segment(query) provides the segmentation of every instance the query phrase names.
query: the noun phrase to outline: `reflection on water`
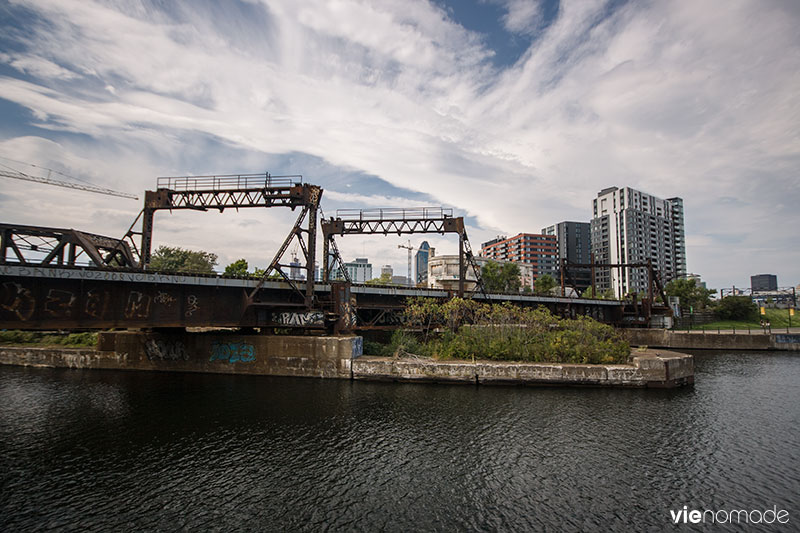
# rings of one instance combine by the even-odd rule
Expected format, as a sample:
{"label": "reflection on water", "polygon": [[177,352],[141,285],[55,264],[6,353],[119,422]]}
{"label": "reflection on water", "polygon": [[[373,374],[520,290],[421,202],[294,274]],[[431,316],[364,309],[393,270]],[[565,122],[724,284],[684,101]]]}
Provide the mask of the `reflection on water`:
{"label": "reflection on water", "polygon": [[720,354],[699,354],[695,388],[668,391],[415,385],[238,376],[34,369],[0,367],[0,530],[43,529],[150,530],[154,529],[233,530],[465,530],[656,530],[672,527],[669,511],[680,508],[780,507],[788,510],[793,522],[800,521],[800,357],[776,353]]}

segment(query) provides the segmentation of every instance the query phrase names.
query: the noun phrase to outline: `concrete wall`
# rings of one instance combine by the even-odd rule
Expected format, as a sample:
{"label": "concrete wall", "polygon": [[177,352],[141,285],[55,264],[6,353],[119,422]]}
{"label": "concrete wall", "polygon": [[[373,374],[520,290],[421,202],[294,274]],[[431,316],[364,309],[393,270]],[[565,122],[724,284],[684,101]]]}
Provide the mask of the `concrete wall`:
{"label": "concrete wall", "polygon": [[663,351],[648,351],[632,353],[630,365],[589,365],[540,363],[441,361],[422,359],[397,359],[381,357],[361,357],[353,361],[353,379],[374,380],[435,382],[477,384],[573,385],[582,386],[653,387],[674,387],[694,383],[693,356]]}
{"label": "concrete wall", "polygon": [[436,361],[428,359],[399,359],[362,356],[362,337],[269,336],[204,333],[159,334],[136,332],[101,333],[97,349],[0,347],[0,363],[29,366],[160,371],[172,371],[377,380],[441,382],[483,384],[574,385],[640,387],[674,387],[693,383],[693,356],[660,350],[634,351],[627,365],[591,365],[501,362]]}
{"label": "concrete wall", "polygon": [[136,332],[114,332],[100,334],[98,349],[30,348],[25,347],[0,349],[0,363],[33,366],[193,372],[343,378],[351,378],[351,359],[362,354],[362,337],[261,336],[201,333],[168,335]]}
{"label": "concrete wall", "polygon": [[676,349],[704,349],[727,350],[777,350],[800,351],[800,334],[769,334],[755,333],[751,335],[743,334],[692,333],[659,329],[632,329],[625,330],[625,337],[631,345]]}

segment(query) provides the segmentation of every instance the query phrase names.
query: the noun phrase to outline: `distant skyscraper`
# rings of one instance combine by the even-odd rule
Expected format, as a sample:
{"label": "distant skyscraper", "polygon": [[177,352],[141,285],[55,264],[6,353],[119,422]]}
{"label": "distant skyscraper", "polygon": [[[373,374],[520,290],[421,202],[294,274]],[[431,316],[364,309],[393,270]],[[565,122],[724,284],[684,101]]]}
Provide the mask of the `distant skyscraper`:
{"label": "distant skyscraper", "polygon": [[372,266],[367,258],[357,258],[352,262],[344,263],[344,267],[347,271],[350,278],[353,283],[364,283],[369,280],[373,279],[372,274]]}
{"label": "distant skyscraper", "polygon": [[417,285],[421,284],[426,287],[428,278],[428,266],[430,255],[430,247],[428,241],[423,241],[415,255],[416,281]]}
{"label": "distant skyscraper", "polygon": [[557,248],[556,236],[552,235],[545,235],[522,233],[510,238],[498,237],[482,244],[481,255],[498,262],[518,262],[533,266],[533,280],[538,279],[541,275],[548,274],[552,276],[556,276]]}
{"label": "distant skyscraper", "polygon": [[393,267],[390,265],[385,265],[381,267],[381,276],[388,275],[390,279],[393,275]]}
{"label": "distant skyscraper", "polygon": [[[687,271],[685,249],[683,202],[681,198],[671,198],[664,200],[628,187],[609,187],[599,192],[597,198],[593,200],[593,218],[591,222],[591,249],[595,256],[595,262],[616,264],[645,263],[649,260],[660,274],[662,283],[684,277]],[[607,268],[596,270],[596,283],[598,290],[613,289],[617,297],[633,292],[646,292],[648,288],[648,268]]]}
{"label": "distant skyscraper", "polygon": [[751,292],[762,291],[774,291],[778,289],[777,276],[772,274],[760,274],[751,276]]}
{"label": "distant skyscraper", "polygon": [[[557,253],[556,276],[560,275],[560,264],[562,259],[566,259],[569,263],[580,264],[590,264],[590,249],[591,239],[589,222],[575,222],[565,221],[542,229],[541,234],[555,236],[557,240]],[[575,289],[580,293],[591,285],[591,271],[587,269],[573,269],[568,271],[574,283]],[[565,283],[570,284],[569,277]]]}

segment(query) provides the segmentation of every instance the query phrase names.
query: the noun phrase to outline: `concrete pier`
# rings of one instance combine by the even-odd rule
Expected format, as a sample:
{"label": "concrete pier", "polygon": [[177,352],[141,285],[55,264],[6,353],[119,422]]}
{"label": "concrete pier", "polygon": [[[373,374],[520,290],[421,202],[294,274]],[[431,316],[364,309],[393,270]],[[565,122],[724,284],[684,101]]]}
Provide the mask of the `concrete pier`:
{"label": "concrete pier", "polygon": [[700,331],[691,332],[660,329],[638,329],[632,328],[625,330],[625,337],[632,346],[646,346],[652,348],[681,349],[745,350],[761,350],[800,351],[800,334],[794,333],[772,333],[766,334],[759,331],[751,334],[743,333],[722,333],[710,332],[704,333]]}
{"label": "concrete pier", "polygon": [[72,349],[60,347],[0,347],[0,364],[46,367],[190,372],[376,380],[482,384],[563,385],[629,387],[675,387],[694,383],[693,356],[660,350],[638,350],[633,352],[627,365],[594,365],[477,361],[441,361],[419,358],[400,359],[362,356],[362,338],[354,336],[338,337],[247,335],[224,333],[178,333],[112,332],[100,334],[97,349]]}
{"label": "concrete pier", "polygon": [[0,364],[12,364],[29,366],[191,372],[334,378],[351,378],[351,361],[362,354],[362,337],[334,337],[243,335],[204,333],[163,334],[138,332],[100,333],[97,350],[81,349],[17,347],[0,347]]}
{"label": "concrete pier", "polygon": [[395,381],[454,383],[497,385],[504,384],[546,386],[596,386],[654,388],[670,388],[693,384],[694,380],[693,356],[661,350],[635,351],[631,356],[629,364],[602,365],[588,364],[535,363],[483,361],[438,361],[419,358],[396,359],[383,357],[361,357],[353,361],[353,379]]}

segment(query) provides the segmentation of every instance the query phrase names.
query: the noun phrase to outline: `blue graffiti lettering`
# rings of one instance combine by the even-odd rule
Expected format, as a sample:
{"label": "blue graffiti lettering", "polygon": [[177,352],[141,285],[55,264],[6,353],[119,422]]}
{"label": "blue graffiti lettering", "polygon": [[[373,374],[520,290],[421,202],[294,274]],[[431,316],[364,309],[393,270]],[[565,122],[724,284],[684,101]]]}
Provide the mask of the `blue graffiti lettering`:
{"label": "blue graffiti lettering", "polygon": [[244,362],[251,362],[255,361],[255,349],[252,344],[231,342],[226,343],[214,342],[211,348],[211,355],[209,361],[224,361],[229,363]]}

